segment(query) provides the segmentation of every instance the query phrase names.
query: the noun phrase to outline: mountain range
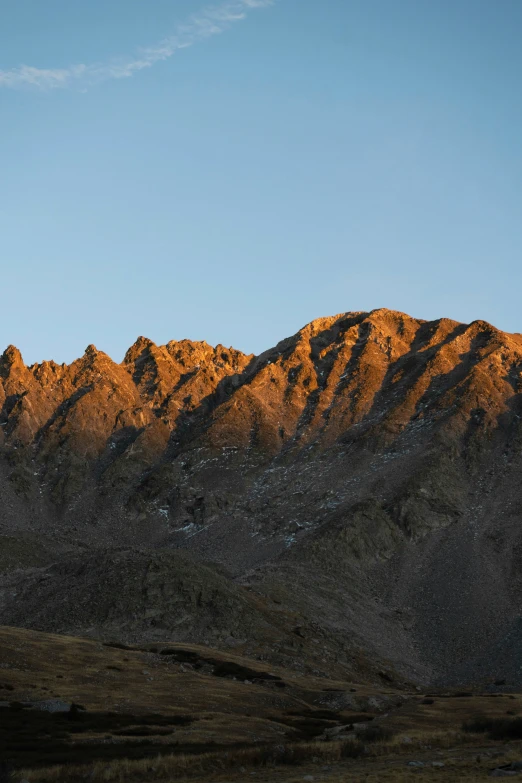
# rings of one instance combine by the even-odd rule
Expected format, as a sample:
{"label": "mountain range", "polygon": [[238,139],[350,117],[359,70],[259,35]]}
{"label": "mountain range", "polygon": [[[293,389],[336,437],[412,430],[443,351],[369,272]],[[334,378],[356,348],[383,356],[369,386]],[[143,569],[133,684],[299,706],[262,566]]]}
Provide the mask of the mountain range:
{"label": "mountain range", "polygon": [[318,319],[258,356],[187,340],[159,346],[140,336],[119,365],[92,345],[71,365],[46,362],[26,367],[19,351],[10,345],[0,360],[0,624],[132,644],[165,640],[203,644],[317,676],[361,676],[378,681],[456,684],[501,679],[520,686],[522,567],[522,335],[505,333],[484,322],[426,321],[381,308]]}

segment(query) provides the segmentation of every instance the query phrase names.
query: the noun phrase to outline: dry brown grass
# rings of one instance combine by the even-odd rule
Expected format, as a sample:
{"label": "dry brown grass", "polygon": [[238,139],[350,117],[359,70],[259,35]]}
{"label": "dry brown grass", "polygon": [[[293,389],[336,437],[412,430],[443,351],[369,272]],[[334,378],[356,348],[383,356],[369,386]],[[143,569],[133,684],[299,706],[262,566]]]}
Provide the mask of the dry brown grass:
{"label": "dry brown grass", "polygon": [[123,759],[112,762],[78,766],[61,765],[41,770],[20,770],[19,777],[33,783],[72,783],[87,779],[93,783],[131,783],[148,779],[152,773],[155,781],[164,781],[172,779],[199,777],[220,771],[248,768],[287,766],[301,766],[313,761],[328,764],[337,763],[347,758],[357,758],[365,754],[364,746],[356,740],[346,740],[338,742],[286,744],[239,750],[222,753],[209,753],[196,756],[188,755],[159,756],[153,759],[144,759],[135,761]]}
{"label": "dry brown grass", "polygon": [[[242,783],[255,771],[257,781],[289,783],[302,780],[307,771],[313,776],[321,769],[321,780],[327,783],[339,783],[359,781],[385,781],[391,783],[404,783],[416,769],[407,766],[410,759],[423,759],[422,777],[442,783],[486,780],[492,767],[521,757],[522,742],[501,747],[502,760],[495,759],[495,745],[484,749],[474,736],[452,732],[420,732],[406,744],[400,735],[391,741],[361,747],[354,743],[348,743],[351,752],[356,747],[355,758],[345,756],[347,742],[316,742],[257,748],[197,756],[175,755],[135,761],[125,760],[74,767],[58,766],[44,770],[23,770],[18,774],[32,783],[78,783],[87,779],[95,783],[173,783],[196,781],[236,781]],[[324,774],[324,764],[332,768],[328,774]],[[433,762],[442,762],[444,766],[433,766]]]}

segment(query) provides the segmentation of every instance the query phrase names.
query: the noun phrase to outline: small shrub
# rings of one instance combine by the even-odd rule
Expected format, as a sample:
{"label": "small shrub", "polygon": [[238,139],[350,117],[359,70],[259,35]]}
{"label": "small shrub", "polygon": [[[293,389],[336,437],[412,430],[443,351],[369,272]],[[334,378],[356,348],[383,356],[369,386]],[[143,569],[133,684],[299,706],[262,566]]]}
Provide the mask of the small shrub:
{"label": "small shrub", "polygon": [[81,708],[78,704],[72,703],[69,710],[67,714],[67,719],[70,721],[78,721],[82,719]]}
{"label": "small shrub", "polygon": [[365,751],[363,743],[358,740],[346,740],[342,745],[340,750],[340,754],[341,758],[358,758],[363,755]]}
{"label": "small shrub", "polygon": [[[308,746],[302,746],[279,745],[260,748],[253,752],[244,754],[240,752],[237,758],[242,762],[250,763],[254,765],[266,766],[279,765],[297,765],[305,761],[309,760],[310,752]],[[233,766],[234,757],[229,757],[229,764]]]}
{"label": "small shrub", "polygon": [[[269,747],[265,747],[257,750],[255,754],[252,754],[248,757],[246,753],[244,757],[239,753],[239,757],[242,763],[243,759],[246,763],[250,763],[254,765],[266,766],[274,763],[274,749]],[[234,766],[233,759],[230,766]]]}
{"label": "small shrub", "polygon": [[507,739],[522,739],[522,718],[511,718],[513,719],[498,720],[494,721],[490,734],[491,738],[496,740]]}
{"label": "small shrub", "polygon": [[424,705],[430,705],[434,704],[434,699],[432,698],[425,698],[420,702]]}
{"label": "small shrub", "polygon": [[485,733],[491,731],[493,724],[493,719],[478,715],[471,719],[463,722],[461,727],[464,732],[473,733]]}
{"label": "small shrub", "polygon": [[274,755],[274,761],[279,764],[290,765],[299,765],[307,762],[310,760],[311,750],[306,746],[293,745],[295,746],[283,746],[276,748],[276,751]]}
{"label": "small shrub", "polygon": [[373,725],[357,731],[357,736],[360,741],[364,743],[375,743],[388,741],[393,735],[393,731],[389,728],[378,725]]}
{"label": "small shrub", "polygon": [[518,717],[507,719],[499,719],[487,718],[483,716],[477,716],[469,721],[465,721],[462,725],[462,731],[478,733],[488,733],[492,739],[499,740],[508,739],[522,739],[522,718]]}

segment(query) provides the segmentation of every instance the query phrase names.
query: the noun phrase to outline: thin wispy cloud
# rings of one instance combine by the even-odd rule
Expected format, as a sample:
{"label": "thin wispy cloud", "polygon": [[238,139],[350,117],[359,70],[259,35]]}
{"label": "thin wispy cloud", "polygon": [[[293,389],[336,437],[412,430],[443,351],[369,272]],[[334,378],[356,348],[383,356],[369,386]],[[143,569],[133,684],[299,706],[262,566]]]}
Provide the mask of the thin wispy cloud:
{"label": "thin wispy cloud", "polygon": [[136,73],[168,59],[180,50],[189,48],[200,42],[224,32],[236,23],[244,19],[250,11],[274,5],[275,0],[229,0],[219,5],[205,8],[192,16],[172,34],[151,47],[139,49],[133,56],[112,59],[106,62],[89,64],[76,64],[61,68],[41,68],[25,65],[6,70],[0,70],[0,87],[13,88],[33,87],[42,90],[71,87],[76,85],[86,87],[103,81],[133,77]]}

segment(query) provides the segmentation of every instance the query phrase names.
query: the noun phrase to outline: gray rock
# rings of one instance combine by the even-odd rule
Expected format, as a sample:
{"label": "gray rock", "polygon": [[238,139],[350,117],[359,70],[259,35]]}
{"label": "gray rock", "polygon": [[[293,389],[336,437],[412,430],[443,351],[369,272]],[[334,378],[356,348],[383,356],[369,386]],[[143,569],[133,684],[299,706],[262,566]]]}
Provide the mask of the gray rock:
{"label": "gray rock", "polygon": [[411,767],[423,767],[425,766],[424,762],[420,761],[409,761],[407,765]]}
{"label": "gray rock", "polygon": [[71,703],[63,701],[59,699],[50,699],[48,700],[30,702],[29,705],[32,709],[53,713],[60,713],[69,712],[71,708]]}
{"label": "gray rock", "polygon": [[[329,738],[336,737],[341,734],[343,734],[350,731],[349,725],[344,725],[342,726],[338,726],[326,729],[323,733],[325,737]],[[365,726],[369,724],[359,724],[361,726]]]}

